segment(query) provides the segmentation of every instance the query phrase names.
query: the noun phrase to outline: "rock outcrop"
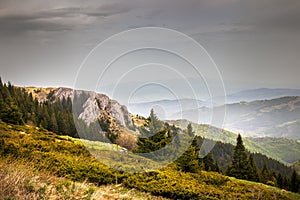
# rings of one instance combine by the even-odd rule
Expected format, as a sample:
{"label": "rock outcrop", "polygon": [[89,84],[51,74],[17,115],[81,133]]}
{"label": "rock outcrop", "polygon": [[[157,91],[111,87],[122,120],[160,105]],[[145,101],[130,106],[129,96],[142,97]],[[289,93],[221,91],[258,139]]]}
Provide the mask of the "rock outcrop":
{"label": "rock outcrop", "polygon": [[77,98],[83,94],[86,96],[85,101],[80,107],[81,112],[78,113],[79,119],[82,119],[87,125],[106,115],[111,116],[119,126],[128,127],[133,125],[130,115],[126,107],[115,100],[110,99],[107,95],[102,94],[89,91],[75,90],[68,88],[34,88],[25,88],[29,92],[41,102],[48,100],[51,101],[55,101],[58,99],[62,100],[64,97],[65,99],[69,98],[73,99],[75,94]]}

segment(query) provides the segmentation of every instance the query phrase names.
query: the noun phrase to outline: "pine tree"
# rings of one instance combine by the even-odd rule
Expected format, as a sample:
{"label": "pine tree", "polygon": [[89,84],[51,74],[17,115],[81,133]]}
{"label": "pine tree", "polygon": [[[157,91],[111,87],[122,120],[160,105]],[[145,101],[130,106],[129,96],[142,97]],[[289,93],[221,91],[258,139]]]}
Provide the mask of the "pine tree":
{"label": "pine tree", "polygon": [[277,181],[277,185],[279,188],[283,188],[283,178],[281,174],[282,173],[278,173],[277,178],[276,176]]}
{"label": "pine tree", "polygon": [[137,152],[140,153],[147,153],[155,151],[167,145],[171,141],[171,137],[169,133],[170,132],[169,127],[167,124],[164,128],[164,126],[163,122],[159,120],[155,113],[153,109],[151,109],[150,115],[147,120],[148,124],[144,127],[140,127],[137,129],[141,132],[141,137],[139,138],[137,143],[138,147]]}
{"label": "pine tree", "polygon": [[287,190],[290,190],[290,182],[289,178],[285,177],[283,180],[283,188]]}
{"label": "pine tree", "polygon": [[57,121],[55,115],[55,113],[52,113],[51,116],[50,127],[49,127],[51,131],[55,132],[56,134],[58,131],[58,126]]}
{"label": "pine tree", "polygon": [[249,166],[248,165],[249,169],[249,173],[248,180],[257,182],[259,181],[259,177],[256,165],[254,161],[253,156],[251,153],[248,160]]}
{"label": "pine tree", "polygon": [[149,130],[149,132],[150,136],[154,135],[159,132],[163,128],[163,124],[158,118],[154,112],[154,111],[152,108],[150,112],[149,121],[150,121],[148,126]]}
{"label": "pine tree", "polygon": [[277,184],[276,173],[273,171],[271,171],[269,177],[270,177],[268,181],[267,180],[267,184],[273,186],[277,186]]}
{"label": "pine tree", "polygon": [[298,192],[299,189],[298,184],[298,179],[296,171],[294,170],[292,175],[291,178],[291,185],[290,183],[291,187],[291,191],[294,192]]}
{"label": "pine tree", "polygon": [[181,170],[185,172],[197,173],[201,171],[202,170],[201,166],[201,162],[199,158],[199,155],[200,147],[198,143],[198,137],[194,137],[194,132],[193,132],[191,124],[190,123],[187,127],[186,132],[186,136],[189,138],[193,138],[191,145],[188,148],[176,161],[177,165],[179,168]]}
{"label": "pine tree", "polygon": [[263,168],[261,172],[261,180],[263,183],[267,183],[270,179],[270,174],[268,169],[266,165],[266,163],[264,163]]}
{"label": "pine tree", "polygon": [[217,171],[219,170],[213,158],[213,156],[211,152],[207,154],[203,159],[203,161],[205,168],[206,171]]}
{"label": "pine tree", "polygon": [[13,124],[21,125],[24,124],[22,117],[22,114],[19,108],[15,103],[11,97],[8,97],[4,103],[4,101],[0,102],[1,106],[0,104],[1,111],[0,109],[0,119],[5,122]]}
{"label": "pine tree", "polygon": [[228,168],[227,173],[228,176],[232,176],[241,179],[246,179],[247,181],[249,174],[249,167],[246,150],[245,149],[245,145],[244,147],[243,143],[240,133],[237,138],[237,145],[235,146],[233,155],[232,162],[231,166]]}

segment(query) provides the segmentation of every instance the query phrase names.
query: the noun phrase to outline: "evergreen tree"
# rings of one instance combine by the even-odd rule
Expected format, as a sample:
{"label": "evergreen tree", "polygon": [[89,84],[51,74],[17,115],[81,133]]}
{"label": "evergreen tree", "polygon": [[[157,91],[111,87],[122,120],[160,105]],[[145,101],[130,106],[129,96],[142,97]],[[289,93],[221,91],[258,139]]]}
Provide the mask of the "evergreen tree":
{"label": "evergreen tree", "polygon": [[276,180],[277,178],[277,185],[279,188],[283,188],[284,184],[283,186],[284,182],[283,184],[283,178],[281,174],[282,173],[278,173]]}
{"label": "evergreen tree", "polygon": [[294,170],[292,175],[291,178],[291,185],[290,183],[291,187],[291,191],[294,192],[298,192],[299,188],[298,183],[298,177],[296,171]]}
{"label": "evergreen tree", "polygon": [[214,160],[213,155],[211,152],[207,154],[202,160],[203,160],[204,166],[205,171],[212,171],[219,172],[220,170],[218,165]]}
{"label": "evergreen tree", "polygon": [[194,132],[193,132],[191,124],[190,123],[187,127],[186,132],[186,136],[189,138],[193,138],[191,145],[188,148],[177,160],[176,162],[179,169],[185,172],[197,173],[201,171],[202,170],[201,166],[201,162],[199,158],[199,155],[200,147],[198,143],[198,137],[194,137]]}
{"label": "evergreen tree", "polygon": [[148,117],[149,121],[148,127],[149,129],[149,133],[147,133],[151,136],[154,135],[160,131],[162,130],[163,126],[163,125],[162,121],[160,121],[154,112],[153,108],[152,110],[151,108],[149,119]]}
{"label": "evergreen tree", "polygon": [[0,104],[0,109],[1,107],[0,114],[0,119],[5,122],[13,124],[15,124],[19,125],[24,124],[22,117],[22,114],[19,108],[15,103],[11,97],[9,97],[5,100],[7,101],[1,101]]}
{"label": "evergreen tree", "polygon": [[55,113],[53,113],[51,114],[50,127],[49,126],[50,130],[56,133],[58,132],[58,126],[56,118]]}
{"label": "evergreen tree", "polygon": [[290,179],[286,177],[283,179],[283,188],[287,190],[290,190]]}
{"label": "evergreen tree", "polygon": [[150,115],[147,120],[148,124],[144,127],[139,127],[138,130],[140,131],[141,135],[139,138],[137,143],[138,147],[137,152],[140,153],[147,153],[155,151],[162,148],[163,147],[170,143],[172,138],[171,137],[170,133],[171,131],[169,126],[167,124],[164,128],[164,126],[163,122],[158,119],[152,108],[150,114]]}
{"label": "evergreen tree", "polygon": [[276,173],[273,171],[271,171],[269,175],[270,178],[269,179],[266,184],[273,186],[277,186],[277,184]]}
{"label": "evergreen tree", "polygon": [[254,161],[253,156],[251,153],[248,160],[249,165],[248,168],[249,166],[249,171],[248,180],[257,182],[259,181],[259,177],[256,165]]}
{"label": "evergreen tree", "polygon": [[270,179],[270,174],[268,169],[266,165],[266,163],[264,163],[263,168],[261,172],[261,181],[266,184]]}
{"label": "evergreen tree", "polygon": [[232,162],[231,166],[228,168],[227,173],[228,176],[232,176],[241,179],[245,179],[247,180],[249,176],[249,167],[246,150],[244,145],[240,134],[239,134],[237,138],[237,145],[235,146],[233,155]]}

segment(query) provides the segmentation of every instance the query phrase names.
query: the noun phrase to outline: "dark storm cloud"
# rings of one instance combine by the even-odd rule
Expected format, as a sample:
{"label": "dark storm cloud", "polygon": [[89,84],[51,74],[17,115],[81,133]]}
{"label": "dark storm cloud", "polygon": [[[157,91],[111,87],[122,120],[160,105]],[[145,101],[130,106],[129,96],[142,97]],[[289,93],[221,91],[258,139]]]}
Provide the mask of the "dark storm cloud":
{"label": "dark storm cloud", "polygon": [[[128,1],[112,0],[114,1],[102,1],[100,6],[86,0],[86,4],[81,6],[73,6],[70,2],[67,6],[47,8],[47,4],[35,10],[25,10],[21,7],[16,9],[8,8],[3,14],[0,9],[0,24],[1,28],[0,32],[11,33],[19,33],[23,31],[61,31],[70,30],[82,25],[92,24],[99,19],[107,18],[111,16],[119,14],[132,13],[138,18],[139,24],[132,24],[138,19],[132,19],[132,23],[128,23],[128,28],[146,26],[147,24],[165,26],[169,25],[173,27],[183,28],[187,31],[190,29],[196,29],[191,24],[203,29],[201,26],[206,25],[204,30],[198,31],[192,30],[194,35],[200,33],[208,34],[219,33],[229,34],[234,33],[240,33],[258,30],[281,29],[289,29],[298,30],[300,26],[300,3],[296,0],[253,0],[249,1],[231,0],[216,0],[212,1],[202,0],[189,0],[185,1],[175,0],[160,1],[156,0],[150,1],[140,1],[136,0]],[[128,20],[121,14],[119,20]],[[163,24],[158,24],[161,20]]]}
{"label": "dark storm cloud", "polygon": [[64,31],[71,30],[77,27],[77,26],[91,24],[98,18],[104,18],[129,11],[130,9],[122,4],[119,6],[115,4],[105,4],[97,8],[89,7],[71,7],[55,8],[46,10],[44,9],[30,12],[25,12],[21,10],[19,13],[12,13],[8,12],[3,14],[0,11],[0,33],[14,34],[21,33],[25,31]]}
{"label": "dark storm cloud", "polygon": [[[56,23],[42,20],[40,21],[36,18],[25,16],[23,19],[22,16],[14,16],[13,18],[9,19],[0,19],[0,24],[1,28],[0,33],[9,34],[19,34],[25,31],[59,31],[70,30],[72,29],[72,25]],[[34,18],[32,19],[27,19],[29,18]]]}

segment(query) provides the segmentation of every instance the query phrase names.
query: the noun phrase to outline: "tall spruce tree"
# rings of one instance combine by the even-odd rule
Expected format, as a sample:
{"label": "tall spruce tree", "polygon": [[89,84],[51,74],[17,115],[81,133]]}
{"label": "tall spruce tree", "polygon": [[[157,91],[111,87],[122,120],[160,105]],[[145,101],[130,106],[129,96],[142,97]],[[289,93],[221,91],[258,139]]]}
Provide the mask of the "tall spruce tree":
{"label": "tall spruce tree", "polygon": [[282,173],[278,173],[277,178],[276,176],[277,181],[277,185],[279,188],[283,188],[284,184],[283,186],[284,182],[283,184],[283,178],[281,174]]}
{"label": "tall spruce tree", "polygon": [[291,187],[291,191],[294,192],[298,192],[299,190],[298,176],[295,170],[294,170],[292,175],[291,178],[291,185],[290,183]]}
{"label": "tall spruce tree", "polygon": [[241,135],[239,134],[237,138],[237,145],[235,146],[232,161],[232,163],[227,170],[227,174],[228,176],[232,176],[241,179],[245,179],[247,180],[249,176],[249,167],[247,155],[244,144],[243,143]]}
{"label": "tall spruce tree", "polygon": [[261,180],[263,183],[267,183],[270,179],[270,174],[268,169],[266,165],[266,163],[264,163],[263,168],[261,172]]}
{"label": "tall spruce tree", "polygon": [[150,115],[147,120],[148,124],[144,127],[139,127],[138,129],[140,132],[142,137],[139,138],[137,142],[138,147],[137,152],[140,153],[147,153],[155,151],[164,147],[171,142],[171,137],[169,134],[170,130],[166,127],[165,128],[163,122],[159,120],[155,113],[153,109],[151,109]]}
{"label": "tall spruce tree", "polygon": [[159,120],[157,116],[154,111],[154,109],[151,109],[149,119],[148,117],[149,121],[148,127],[150,136],[154,135],[161,131],[163,127],[163,122]]}
{"label": "tall spruce tree", "polygon": [[217,163],[217,161],[216,163],[213,157],[213,155],[211,152],[209,153],[202,159],[204,166],[205,171],[211,171],[220,172],[220,169]]}
{"label": "tall spruce tree", "polygon": [[259,181],[259,177],[257,169],[257,167],[254,161],[253,156],[251,153],[248,160],[249,167],[248,165],[249,169],[249,171],[248,180],[257,182]]}
{"label": "tall spruce tree", "polygon": [[192,139],[191,145],[188,148],[177,160],[176,162],[179,169],[185,172],[187,172],[196,173],[201,171],[201,165],[200,161],[199,156],[200,147],[198,143],[198,138],[196,137],[194,137],[194,132],[193,132],[191,124],[188,124],[186,131],[186,137],[188,137],[188,139]]}

